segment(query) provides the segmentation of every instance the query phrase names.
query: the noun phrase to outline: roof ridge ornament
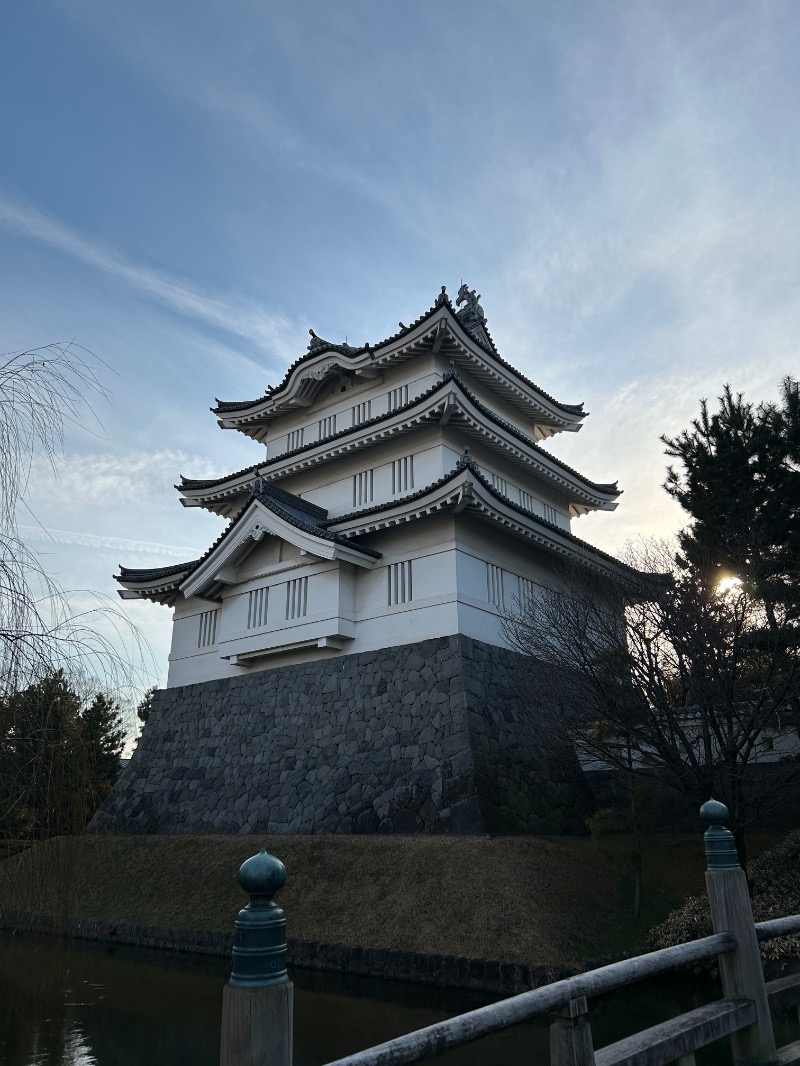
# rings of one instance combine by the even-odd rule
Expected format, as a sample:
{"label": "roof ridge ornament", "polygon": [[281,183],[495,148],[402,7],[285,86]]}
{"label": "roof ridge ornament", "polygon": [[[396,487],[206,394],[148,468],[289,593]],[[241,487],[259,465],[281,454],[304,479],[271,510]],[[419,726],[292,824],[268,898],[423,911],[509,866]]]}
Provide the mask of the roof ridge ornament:
{"label": "roof ridge ornament", "polygon": [[470,444],[465,444],[463,453],[456,462],[456,469],[472,468],[472,461],[470,458]]}
{"label": "roof ridge ornament", "polygon": [[470,332],[485,328],[487,318],[479,302],[481,297],[474,289],[470,290],[466,283],[462,283],[457,294],[456,307],[464,303],[465,307],[457,312],[457,316],[462,325]]}
{"label": "roof ridge ornament", "polygon": [[448,297],[445,285],[442,285],[440,294],[436,297],[435,306],[440,306],[448,302]]}
{"label": "roof ridge ornament", "polygon": [[308,345],[308,352],[312,353],[324,350],[333,350],[343,352],[354,352],[358,350],[346,343],[340,344],[330,342],[318,336],[313,329],[309,328],[309,332],[311,339]]}

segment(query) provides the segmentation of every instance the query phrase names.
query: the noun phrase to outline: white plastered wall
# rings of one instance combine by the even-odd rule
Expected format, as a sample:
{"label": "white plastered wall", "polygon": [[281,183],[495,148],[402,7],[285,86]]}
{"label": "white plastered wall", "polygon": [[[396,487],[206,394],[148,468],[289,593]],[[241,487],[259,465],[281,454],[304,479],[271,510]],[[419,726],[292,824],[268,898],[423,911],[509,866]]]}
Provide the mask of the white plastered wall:
{"label": "white plastered wall", "polygon": [[[294,662],[379,649],[457,633],[502,646],[501,610],[514,608],[520,597],[519,577],[543,586],[553,582],[549,556],[493,525],[466,515],[438,514],[367,536],[363,541],[383,554],[375,568],[366,569],[342,562],[316,560],[300,556],[292,546],[271,537],[248,558],[238,574],[239,582],[225,590],[220,605],[197,599],[182,602],[177,609],[168,685],[172,686],[228,676]],[[413,593],[408,601],[389,605],[389,572],[394,564],[410,562]],[[286,619],[286,581],[307,578],[307,612],[302,618]],[[267,625],[248,628],[249,593],[266,586],[270,588]],[[198,647],[202,613],[219,610],[214,647]],[[491,603],[487,566],[502,572],[503,603]],[[248,666],[235,665],[222,655],[254,653],[264,653]],[[334,643],[320,649],[314,642],[331,638]],[[302,642],[311,642],[314,647],[299,647]]]}

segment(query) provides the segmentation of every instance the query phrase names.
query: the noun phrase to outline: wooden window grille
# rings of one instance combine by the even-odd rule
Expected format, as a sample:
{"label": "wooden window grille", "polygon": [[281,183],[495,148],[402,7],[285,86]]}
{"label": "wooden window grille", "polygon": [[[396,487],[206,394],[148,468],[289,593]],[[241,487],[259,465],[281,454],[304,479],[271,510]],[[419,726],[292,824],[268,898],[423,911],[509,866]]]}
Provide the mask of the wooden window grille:
{"label": "wooden window grille", "polygon": [[360,424],[369,420],[371,416],[371,400],[367,400],[353,406],[352,411],[352,426]]}
{"label": "wooden window grille", "polygon": [[286,582],[286,619],[289,620],[304,617],[307,613],[307,602],[308,580],[307,576]]}
{"label": "wooden window grille", "polygon": [[489,602],[499,609],[502,609],[504,605],[504,576],[502,568],[493,564],[486,562],[487,574],[487,597]]}
{"label": "wooden window grille", "polygon": [[553,524],[557,524],[557,513],[555,508],[547,504],[543,504],[544,512],[544,516],[545,520]]}
{"label": "wooden window grille", "polygon": [[303,445],[304,437],[304,429],[301,428],[294,431],[289,432],[287,436],[287,450],[291,451],[295,450]]}
{"label": "wooden window grille", "polygon": [[413,598],[412,577],[412,561],[408,560],[388,565],[387,569],[388,577],[388,591],[387,602],[389,606],[410,602]]}
{"label": "wooden window grille", "polygon": [[203,612],[199,615],[199,624],[198,647],[206,647],[213,646],[216,642],[216,637],[219,609],[215,609]]}
{"label": "wooden window grille", "polygon": [[353,506],[356,507],[371,503],[373,499],[373,469],[364,471],[353,475]]}
{"label": "wooden window grille", "polygon": [[334,414],[319,420],[318,427],[318,435],[320,440],[333,435],[336,431],[336,415]]}
{"label": "wooden window grille", "polygon": [[525,509],[531,512],[534,512],[534,497],[529,493],[523,490],[520,490],[520,505]]}
{"label": "wooden window grille", "polygon": [[388,410],[391,411],[408,404],[408,385],[404,385],[393,389],[389,390],[388,397]]}
{"label": "wooden window grille", "polygon": [[248,597],[248,620],[247,627],[251,629],[265,626],[267,622],[269,591],[269,587],[263,587],[249,592]]}
{"label": "wooden window grille", "polygon": [[413,456],[408,456],[392,462],[392,494],[394,495],[414,489]]}

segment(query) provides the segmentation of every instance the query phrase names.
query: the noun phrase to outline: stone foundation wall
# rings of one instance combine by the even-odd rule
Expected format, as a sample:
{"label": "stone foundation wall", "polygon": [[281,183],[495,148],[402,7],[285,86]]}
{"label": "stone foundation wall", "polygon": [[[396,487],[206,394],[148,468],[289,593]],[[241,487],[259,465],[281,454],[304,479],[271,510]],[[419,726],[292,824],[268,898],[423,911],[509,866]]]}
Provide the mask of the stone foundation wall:
{"label": "stone foundation wall", "polygon": [[515,691],[516,654],[460,635],[159,691],[138,747],[88,830],[96,832],[159,833],[225,833],[442,832],[473,833],[582,831],[588,797],[573,754],[548,764],[537,749],[535,708],[524,705]]}

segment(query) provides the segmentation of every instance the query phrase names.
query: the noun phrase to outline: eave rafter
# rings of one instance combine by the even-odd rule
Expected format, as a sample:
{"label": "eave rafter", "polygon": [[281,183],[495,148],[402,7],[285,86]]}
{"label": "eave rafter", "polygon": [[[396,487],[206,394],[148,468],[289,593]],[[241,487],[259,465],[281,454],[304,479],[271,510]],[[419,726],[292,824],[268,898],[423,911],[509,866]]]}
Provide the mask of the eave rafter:
{"label": "eave rafter", "polygon": [[267,461],[222,481],[193,488],[191,483],[175,486],[182,493],[184,506],[202,506],[221,514],[228,514],[235,510],[255,475],[276,481],[410,432],[424,425],[456,425],[465,434],[503,453],[506,458],[523,467],[546,486],[553,487],[567,496],[575,516],[597,509],[614,510],[620,492],[614,484],[597,484],[586,480],[583,476],[538,447],[537,443],[486,408],[463,384],[455,373],[451,371],[446,373],[443,380],[405,406],[394,411]]}
{"label": "eave rafter", "polygon": [[367,380],[384,368],[412,358],[421,351],[448,354],[475,376],[505,393],[508,400],[536,424],[540,439],[562,430],[577,431],[586,415],[581,405],[562,404],[551,397],[500,357],[493,345],[475,337],[465,328],[448,298],[443,294],[432,308],[412,325],[373,347],[366,345],[359,349],[336,346],[317,345],[291,367],[281,384],[253,402],[218,402],[212,410],[217,415],[221,428],[236,429],[260,441],[265,438],[271,420],[291,410],[312,405],[325,381],[338,377]]}
{"label": "eave rafter", "polygon": [[514,535],[552,554],[579,559],[596,569],[610,571],[626,568],[623,563],[585,541],[517,505],[494,489],[471,462],[462,460],[458,468],[438,482],[389,505],[381,505],[343,516],[328,523],[328,528],[354,538],[404,524],[446,510],[457,514],[467,512],[494,525],[499,525]]}

